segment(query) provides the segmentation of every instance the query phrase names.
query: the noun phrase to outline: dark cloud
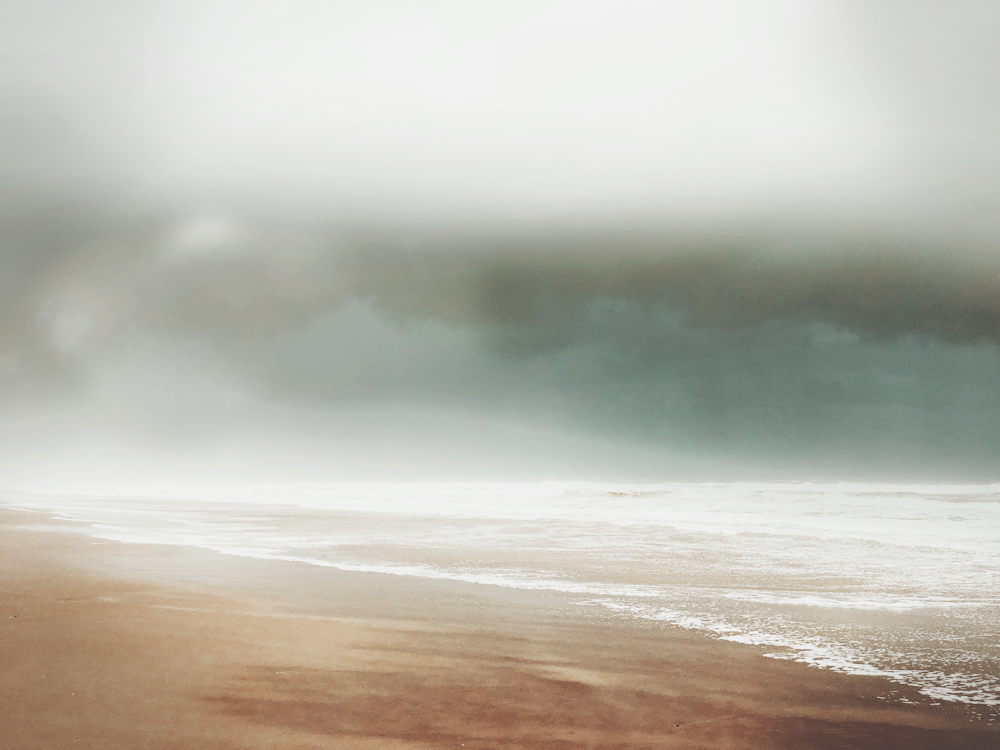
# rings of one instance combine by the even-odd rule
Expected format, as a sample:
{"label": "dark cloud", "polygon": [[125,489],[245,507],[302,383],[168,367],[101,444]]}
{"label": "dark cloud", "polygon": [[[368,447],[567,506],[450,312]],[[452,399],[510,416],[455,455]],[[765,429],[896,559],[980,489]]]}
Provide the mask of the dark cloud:
{"label": "dark cloud", "polygon": [[481,327],[514,346],[540,350],[565,345],[584,334],[578,326],[595,300],[628,301],[651,315],[665,309],[677,313],[688,329],[737,330],[776,320],[802,325],[821,322],[878,342],[912,334],[953,344],[1000,343],[1000,262],[995,255],[913,238],[831,237],[754,232],[720,238],[712,229],[701,233],[665,230],[640,236],[627,232],[568,232],[563,237],[519,235],[469,242],[467,247],[446,238],[426,250],[376,257],[355,287],[400,316],[433,317],[455,324]]}
{"label": "dark cloud", "polygon": [[[657,327],[665,315],[682,330],[735,332],[777,322],[799,327],[823,324],[875,343],[911,336],[955,345],[1000,344],[1000,255],[914,238],[832,237],[801,231],[663,229],[644,231],[474,228],[458,233],[415,228],[394,230],[327,227],[311,222],[244,221],[222,214],[189,216],[179,212],[110,212],[100,205],[76,202],[10,209],[3,224],[6,341],[38,344],[68,353],[132,334],[206,336],[234,346],[267,346],[278,334],[301,327],[350,299],[366,301],[398,320],[430,320],[480,333],[497,351],[512,355],[553,351],[604,335],[597,319],[613,318],[616,304],[628,310],[632,328]],[[73,317],[79,318],[79,333],[69,331]]]}
{"label": "dark cloud", "polygon": [[416,408],[484,415],[516,424],[715,456],[779,473],[892,474],[908,471],[982,476],[998,457],[1000,413],[1000,277],[995,259],[968,242],[944,248],[937,238],[833,235],[800,225],[660,229],[483,227],[459,229],[330,225],[302,218],[242,219],[240,212],[197,214],[175,210],[111,210],[99,203],[62,202],[19,211],[5,220],[3,352],[7,411],[22,409],[26,399],[114,403],[120,428],[202,441],[250,418],[232,415],[269,403],[309,410],[348,408]]}

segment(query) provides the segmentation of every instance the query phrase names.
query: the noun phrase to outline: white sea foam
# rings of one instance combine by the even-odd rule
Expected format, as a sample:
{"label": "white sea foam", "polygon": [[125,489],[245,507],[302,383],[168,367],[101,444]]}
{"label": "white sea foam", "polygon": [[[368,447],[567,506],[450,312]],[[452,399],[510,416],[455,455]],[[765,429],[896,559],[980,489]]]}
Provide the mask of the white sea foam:
{"label": "white sea foam", "polygon": [[949,608],[965,606],[978,606],[981,602],[955,601],[945,600],[938,598],[886,598],[879,600],[864,598],[834,598],[812,595],[790,596],[782,596],[764,592],[730,592],[724,595],[728,599],[777,605],[833,608],[842,609],[907,611],[929,608]]}

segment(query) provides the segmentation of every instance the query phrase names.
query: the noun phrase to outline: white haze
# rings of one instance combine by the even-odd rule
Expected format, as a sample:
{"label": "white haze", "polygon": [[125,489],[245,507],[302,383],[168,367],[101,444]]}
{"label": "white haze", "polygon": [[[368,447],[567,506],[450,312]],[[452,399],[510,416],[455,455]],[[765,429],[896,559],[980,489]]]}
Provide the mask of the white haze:
{"label": "white haze", "polygon": [[924,146],[911,102],[890,95],[900,87],[875,52],[894,41],[866,37],[893,29],[856,5],[825,0],[713,0],[709,2],[608,2],[408,3],[229,2],[65,3],[49,1],[5,10],[4,46],[13,58],[7,83],[21,94],[20,109],[45,108],[37,117],[65,118],[88,143],[89,158],[112,172],[113,162],[152,189],[174,191],[195,202],[240,194],[265,194],[288,205],[317,204],[334,211],[453,218],[457,214],[514,217],[595,212],[601,215],[693,212],[839,204],[853,209],[886,199],[887,189],[913,180],[912,160]]}
{"label": "white haze", "polygon": [[0,469],[5,476],[145,474],[147,462],[161,473],[288,478],[708,478],[841,475],[992,478],[997,464],[998,256],[1000,13],[991,4],[841,0],[708,0],[704,2],[237,2],[230,0],[40,0],[31,4],[0,1]]}
{"label": "white haze", "polygon": [[151,57],[150,109],[155,171],[166,181],[236,188],[248,182],[298,194],[320,191],[360,206],[408,213],[470,211],[488,214],[660,210],[664,201],[698,205],[708,200],[759,202],[797,190],[847,192],[849,184],[878,175],[893,152],[891,117],[867,88],[847,49],[840,14],[829,3],[719,0],[703,3],[624,2],[400,3],[216,3],[172,6]]}

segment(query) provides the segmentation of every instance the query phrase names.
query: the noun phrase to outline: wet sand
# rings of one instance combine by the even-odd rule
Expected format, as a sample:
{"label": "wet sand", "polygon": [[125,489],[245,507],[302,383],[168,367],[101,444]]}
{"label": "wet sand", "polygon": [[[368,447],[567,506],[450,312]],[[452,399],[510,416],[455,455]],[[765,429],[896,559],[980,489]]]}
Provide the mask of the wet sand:
{"label": "wet sand", "polygon": [[1000,734],[957,706],[913,706],[886,701],[886,696],[920,699],[883,679],[845,676],[762,657],[763,649],[716,641],[679,629],[612,621],[555,595],[373,574],[347,573],[297,564],[234,558],[198,550],[95,542],[38,514],[0,510],[0,748],[467,748],[916,748],[997,748]]}

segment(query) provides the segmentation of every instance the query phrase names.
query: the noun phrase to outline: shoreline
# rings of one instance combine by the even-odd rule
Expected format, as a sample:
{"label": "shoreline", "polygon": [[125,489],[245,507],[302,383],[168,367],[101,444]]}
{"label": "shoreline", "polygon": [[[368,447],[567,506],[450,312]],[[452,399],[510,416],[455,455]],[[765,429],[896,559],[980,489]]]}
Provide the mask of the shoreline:
{"label": "shoreline", "polygon": [[301,564],[233,557],[191,548],[96,542],[81,534],[39,528],[75,525],[32,512],[1,510],[0,515],[0,625],[3,639],[0,705],[8,719],[0,729],[0,745],[20,748],[83,747],[327,748],[547,747],[992,748],[1000,741],[1000,733],[956,706],[914,706],[878,699],[891,690],[906,698],[906,689],[882,678],[845,675],[763,657],[764,648],[717,641],[679,628],[600,618],[556,594],[320,568]]}

